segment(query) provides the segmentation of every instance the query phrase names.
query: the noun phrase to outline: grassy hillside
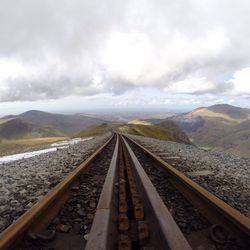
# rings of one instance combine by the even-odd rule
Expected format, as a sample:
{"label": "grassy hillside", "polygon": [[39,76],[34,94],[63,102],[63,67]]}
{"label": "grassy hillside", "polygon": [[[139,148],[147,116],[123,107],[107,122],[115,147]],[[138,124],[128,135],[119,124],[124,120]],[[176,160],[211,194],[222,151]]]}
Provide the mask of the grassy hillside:
{"label": "grassy hillside", "polygon": [[250,157],[250,110],[238,107],[228,105],[220,104],[221,105],[216,105],[206,108],[199,108],[189,113],[180,115],[172,118],[188,135],[194,144],[203,147],[207,147],[215,151],[221,151],[236,154],[234,155]]}
{"label": "grassy hillside", "polygon": [[13,118],[0,118],[0,125],[12,119]]}
{"label": "grassy hillside", "polygon": [[78,114],[68,115],[61,114],[57,114],[45,112],[34,110],[30,110],[32,111],[29,111],[19,115],[18,118],[21,119],[26,122],[34,124],[38,124],[39,126],[46,127],[52,127],[57,130],[62,131],[66,134],[73,134],[78,132],[82,130],[81,129],[89,127],[89,126],[102,124],[105,121],[101,119],[86,116]]}
{"label": "grassy hillside", "polygon": [[208,110],[225,115],[233,119],[239,119],[244,120],[249,119],[250,111],[250,109],[244,108],[242,108],[226,104],[219,104],[215,105],[208,107]]}
{"label": "grassy hillside", "polygon": [[108,132],[116,130],[116,128],[120,125],[109,124],[103,123],[103,124],[95,126],[87,127],[89,128],[84,129],[78,133],[73,136],[74,137],[85,137],[96,136],[104,134]]}
{"label": "grassy hillside", "polygon": [[173,121],[169,120],[166,120],[159,123],[158,124],[158,125],[167,130],[169,134],[171,134],[173,138],[175,138],[176,141],[185,143],[186,144],[191,144],[189,138],[186,133],[181,130]]}
{"label": "grassy hillside", "polygon": [[28,139],[10,140],[0,139],[0,156],[15,154],[20,153],[42,149],[49,147],[52,143],[67,139],[64,137],[48,137],[46,138],[36,138]]}
{"label": "grassy hillside", "polygon": [[248,157],[250,156],[250,120],[246,121],[231,127],[230,128],[229,130],[224,132],[223,137],[222,135],[219,139],[215,140],[214,144],[219,150],[241,156]]}
{"label": "grassy hillside", "polygon": [[243,129],[237,129],[241,124],[236,125],[227,121],[219,119],[206,119],[205,125],[193,133],[189,133],[189,135],[194,144],[203,147],[208,147],[215,151],[220,151],[234,154],[239,156],[250,157],[250,127]]}
{"label": "grassy hillside", "polygon": [[214,146],[216,141],[223,135],[230,132],[232,126],[236,124],[238,124],[221,118],[215,118],[206,118],[205,117],[203,126],[197,129],[196,131],[188,133],[190,138],[194,139],[194,143],[203,146],[207,146],[212,147]]}
{"label": "grassy hillside", "polygon": [[56,114],[40,111],[33,110],[26,112],[19,115],[13,115],[0,118],[0,138],[9,139],[11,140],[14,139],[32,138],[47,137],[70,136],[80,131],[84,128],[94,125],[102,124],[104,120],[79,114],[71,115]]}
{"label": "grassy hillside", "polygon": [[140,124],[128,124],[123,126],[122,125],[119,129],[122,133],[126,133],[136,135],[148,137],[150,137],[163,140],[177,141],[175,137],[165,129],[161,127],[158,125],[152,124],[148,125]]}
{"label": "grassy hillside", "polygon": [[226,149],[222,148],[222,151],[228,153],[243,157],[249,157],[250,147],[250,140],[246,141],[248,142],[241,142],[241,143],[237,145],[233,145],[235,146],[231,148],[224,150]]}
{"label": "grassy hillside", "polygon": [[10,139],[19,138],[25,136],[31,132],[32,128],[32,126],[21,120],[17,119],[12,119],[14,120],[9,120],[5,122],[3,122],[0,126],[0,138]]}
{"label": "grassy hillside", "polygon": [[132,121],[128,124],[102,124],[97,126],[93,126],[83,130],[79,133],[74,136],[75,137],[84,137],[95,136],[103,134],[109,131],[112,131],[137,135],[148,137],[157,138],[155,139],[167,140],[186,143],[190,143],[187,136],[172,122],[169,122],[169,126],[168,127],[165,123],[165,127],[160,126],[155,124],[152,124],[148,122],[137,120],[133,120],[135,121]]}
{"label": "grassy hillside", "polygon": [[[35,110],[30,111],[26,112],[19,115],[13,115],[0,118],[0,156],[5,155],[18,153],[49,147],[50,144],[56,141],[61,140],[72,135],[73,134],[78,132],[82,129],[91,125],[95,125],[103,123],[103,119],[100,119],[79,114],[71,115],[54,114]],[[91,135],[101,133],[101,132],[94,131],[96,132],[92,131]]]}
{"label": "grassy hillside", "polygon": [[18,119],[14,118],[14,119],[9,120],[0,124],[0,138],[7,139],[21,139],[26,138],[47,137],[58,137],[65,136],[65,133],[62,132],[54,128],[50,127],[42,127],[35,124],[32,124],[22,120],[23,119]]}

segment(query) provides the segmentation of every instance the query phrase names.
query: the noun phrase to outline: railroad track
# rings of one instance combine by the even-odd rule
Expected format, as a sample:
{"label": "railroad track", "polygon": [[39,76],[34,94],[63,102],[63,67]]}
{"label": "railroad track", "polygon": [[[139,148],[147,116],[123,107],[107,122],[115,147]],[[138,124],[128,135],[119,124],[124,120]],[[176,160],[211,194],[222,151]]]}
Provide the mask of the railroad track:
{"label": "railroad track", "polygon": [[[184,234],[193,248],[197,247],[204,244],[207,246],[203,249],[208,249],[211,242],[207,241],[208,237],[213,239],[215,249],[248,249],[250,240],[250,220],[245,216],[215,196],[187,177],[175,168],[147,149],[136,142],[127,136],[129,143],[139,159],[145,170],[150,177],[153,176],[152,181],[163,199],[166,206],[170,209],[174,210],[172,214]],[[181,220],[178,215],[178,211],[182,216]],[[153,177],[157,177],[155,181]]]}
{"label": "railroad track", "polygon": [[[250,220],[202,188],[165,162],[131,139],[124,136],[115,135],[53,189],[38,203],[0,235],[0,249],[140,249],[209,249],[245,249],[249,246],[250,228]],[[196,226],[185,224],[175,216],[179,213],[196,221]],[[55,223],[54,217],[65,223],[65,225]],[[145,162],[152,164],[152,168],[146,167]],[[58,228],[65,232],[57,233]],[[171,206],[177,202],[179,207]]]}

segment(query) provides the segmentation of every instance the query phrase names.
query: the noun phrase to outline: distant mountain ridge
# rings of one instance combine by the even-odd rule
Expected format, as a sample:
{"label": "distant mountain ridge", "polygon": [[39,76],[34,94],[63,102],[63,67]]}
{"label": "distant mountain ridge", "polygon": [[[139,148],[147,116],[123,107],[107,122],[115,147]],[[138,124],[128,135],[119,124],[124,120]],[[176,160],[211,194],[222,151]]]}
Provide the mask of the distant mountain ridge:
{"label": "distant mountain ridge", "polygon": [[[133,124],[124,124],[124,120],[120,125],[116,120],[114,128],[121,127],[122,131],[145,136],[163,138],[167,140],[172,140],[184,143],[190,143],[189,138],[195,145],[211,149],[212,150],[232,153],[239,156],[250,157],[250,109],[237,107],[226,104],[217,104],[209,107],[201,107],[186,113],[181,114],[167,113],[163,115],[147,115],[143,120],[139,115],[137,120],[131,121]],[[11,115],[0,118],[0,138],[13,139],[20,138],[60,136],[70,136],[79,134],[100,133],[104,131],[109,131],[113,125],[109,127],[110,122],[97,116],[90,116],[83,114],[75,114],[71,115],[57,114],[34,110],[31,110],[19,115]],[[91,128],[86,133],[85,128]]]}
{"label": "distant mountain ridge", "polygon": [[56,114],[35,110],[31,110],[18,115],[6,116],[0,119],[0,137],[9,139],[14,138],[32,137],[35,136],[39,137],[48,136],[61,136],[70,135],[78,132],[84,128],[94,125],[100,124],[107,121],[96,118],[86,116],[78,114],[72,115]]}
{"label": "distant mountain ridge", "polygon": [[126,125],[120,127],[119,130],[125,133],[155,138],[157,139],[173,141],[186,144],[192,144],[189,139],[187,135],[172,121],[168,120],[166,120],[156,124],[151,123],[147,121],[137,119],[133,121],[131,121]]}
{"label": "distant mountain ridge", "polygon": [[171,134],[174,139],[175,137],[177,142],[181,142],[187,144],[191,144],[191,143],[188,136],[187,135],[182,129],[180,129],[176,123],[170,120],[161,121],[161,122],[157,124],[165,129]]}
{"label": "distant mountain ridge", "polygon": [[242,108],[226,104],[219,104],[215,105],[208,107],[208,109],[216,113],[220,113],[225,114],[231,117],[231,118],[238,119],[249,119],[250,111],[250,109],[244,108]]}
{"label": "distant mountain ridge", "polygon": [[1,124],[0,125],[0,138],[11,139],[18,139],[36,137],[56,137],[65,136],[65,133],[51,127],[43,127],[36,124],[28,123],[18,118],[14,118],[16,119],[11,119]]}
{"label": "distant mountain ridge", "polygon": [[168,119],[173,121],[192,139],[194,143],[200,146],[208,147],[225,152],[227,152],[242,156],[250,157],[250,109],[237,107],[226,104],[217,104],[212,106],[199,108],[187,113],[174,116]]}
{"label": "distant mountain ridge", "polygon": [[109,131],[113,131],[130,134],[137,135],[165,140],[173,141],[181,143],[190,144],[191,143],[188,137],[174,122],[170,121],[165,121],[160,124],[155,124],[139,119],[130,121],[129,123],[123,123],[117,124],[119,123],[106,124],[104,123],[100,125],[90,127],[81,131],[81,132],[75,135],[77,137],[82,137],[98,135],[105,133]]}

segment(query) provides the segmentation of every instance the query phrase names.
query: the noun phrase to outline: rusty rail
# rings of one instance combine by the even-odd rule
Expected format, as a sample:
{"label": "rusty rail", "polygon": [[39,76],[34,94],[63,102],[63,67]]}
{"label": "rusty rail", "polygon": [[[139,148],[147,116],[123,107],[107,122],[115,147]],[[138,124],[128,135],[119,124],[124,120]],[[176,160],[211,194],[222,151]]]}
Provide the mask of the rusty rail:
{"label": "rusty rail", "polygon": [[[129,230],[130,216],[131,210],[134,213],[133,222],[137,224],[138,241],[146,242],[157,249],[192,249],[175,222],[129,145],[128,140],[136,145],[157,162],[161,169],[167,172],[170,180],[199,211],[213,223],[223,225],[235,233],[247,244],[249,244],[250,220],[191,180],[173,167],[130,138],[118,135],[115,148],[99,201],[86,248],[87,250],[92,249],[127,249],[133,243],[129,238],[130,234]],[[0,236],[0,249],[12,249],[21,241],[28,230],[36,233],[42,231],[53,219],[70,196],[70,188],[74,185],[78,183],[78,177],[86,171],[90,165],[109,143],[113,137],[112,137],[92,155],[55,187],[40,201],[22,216],[20,217],[18,221],[6,229]],[[130,211],[126,211],[127,206],[130,206]]]}
{"label": "rusty rail", "polygon": [[113,218],[117,217],[115,209],[115,201],[116,203],[115,194],[113,191],[115,186],[115,182],[117,181],[117,170],[118,156],[119,138],[118,136],[114,152],[111,161],[110,165],[100,197],[97,208],[92,227],[91,228],[91,232],[85,250],[104,249],[114,249],[115,245],[115,241],[117,234],[115,228],[114,222],[112,224]]}
{"label": "rusty rail", "polygon": [[169,175],[170,180],[175,187],[201,212],[209,221],[213,223],[222,225],[236,235],[244,242],[246,246],[250,246],[250,219],[245,216],[235,209],[230,206],[220,199],[206,190],[198,184],[193,181],[169,164],[129,137],[125,136],[129,141],[136,145],[154,160],[165,172],[166,170]]}
{"label": "rusty rail", "polygon": [[167,208],[164,204],[158,193],[141,165],[130,147],[124,138],[123,139],[124,143],[126,147],[127,152],[129,153],[129,157],[134,167],[134,171],[138,185],[144,199],[146,205],[145,208],[147,214],[151,216],[148,217],[148,222],[150,226],[151,236],[153,242],[156,249],[164,249],[187,250],[191,249],[189,244],[180,230]]}
{"label": "rusty rail", "polygon": [[22,239],[27,231],[30,230],[36,233],[41,231],[49,225],[49,224],[56,215],[67,200],[70,194],[70,188],[78,182],[78,177],[86,171],[87,171],[88,167],[103,150],[111,141],[113,139],[114,135],[98,149],[87,159],[82,163],[66,177],[48,193],[29,210],[25,213],[13,224],[3,231],[0,235],[0,250],[13,249]]}
{"label": "rusty rail", "polygon": [[126,141],[120,137],[119,150],[117,144],[115,150],[98,205],[96,213],[87,244],[85,250],[95,250],[99,249],[108,250],[117,249],[121,250],[126,249],[131,249],[134,244],[141,246],[145,244],[151,245],[155,249],[164,249],[187,250],[191,249],[187,241],[175,222],[153,185]]}

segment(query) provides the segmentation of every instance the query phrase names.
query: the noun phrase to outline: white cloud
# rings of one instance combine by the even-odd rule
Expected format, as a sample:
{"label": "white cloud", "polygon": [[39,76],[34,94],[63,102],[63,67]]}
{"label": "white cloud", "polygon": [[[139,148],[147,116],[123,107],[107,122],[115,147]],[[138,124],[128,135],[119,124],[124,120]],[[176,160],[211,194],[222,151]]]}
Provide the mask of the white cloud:
{"label": "white cloud", "polygon": [[233,79],[232,79],[228,81],[229,83],[233,84],[233,89],[232,87],[231,93],[234,95],[243,95],[250,96],[250,67],[249,67],[236,71],[233,75]]}
{"label": "white cloud", "polygon": [[128,33],[115,32],[110,34],[110,36],[104,44],[104,49],[101,51],[102,55],[102,62],[103,66],[107,72],[106,73],[110,78],[117,79],[123,79],[127,81],[131,82],[135,84],[141,81],[145,81],[145,72],[148,72],[150,65],[149,63],[154,55],[152,45],[149,39],[146,34],[134,32]]}
{"label": "white cloud", "polygon": [[122,79],[129,82],[135,86],[154,86],[161,87],[169,84],[170,79],[179,77],[184,78],[188,76],[180,74],[186,71],[193,71],[193,68],[197,68],[202,67],[202,64],[208,63],[223,52],[227,47],[228,41],[226,36],[221,29],[216,28],[215,30],[209,31],[202,38],[192,38],[175,31],[169,32],[166,37],[161,37],[165,43],[160,46],[158,44],[159,41],[145,32],[112,32],[104,45],[101,56],[104,69],[108,77],[113,81],[117,79]]}
{"label": "white cloud", "polygon": [[205,93],[209,92],[215,89],[216,87],[214,82],[209,81],[204,77],[199,77],[201,78],[190,76],[189,75],[186,79],[176,82],[174,82],[169,85],[165,88],[164,89],[165,92],[176,93],[194,94],[198,94]]}
{"label": "white cloud", "polygon": [[[133,88],[152,87],[163,91],[180,94],[184,93],[201,95],[207,93],[215,95],[230,94],[245,96],[249,95],[249,71],[246,67],[250,64],[250,46],[249,42],[250,36],[249,28],[250,18],[248,11],[250,7],[250,1],[217,0],[203,1],[191,0],[187,1],[177,0],[156,1],[144,0],[132,1],[113,0],[99,1],[73,0],[69,3],[65,0],[39,0],[35,2],[31,0],[22,1],[2,0],[0,8],[0,102],[9,101],[47,99],[55,99],[70,96],[83,96],[96,95],[100,93],[121,94]],[[222,77],[234,74],[234,78],[228,82]]]}

